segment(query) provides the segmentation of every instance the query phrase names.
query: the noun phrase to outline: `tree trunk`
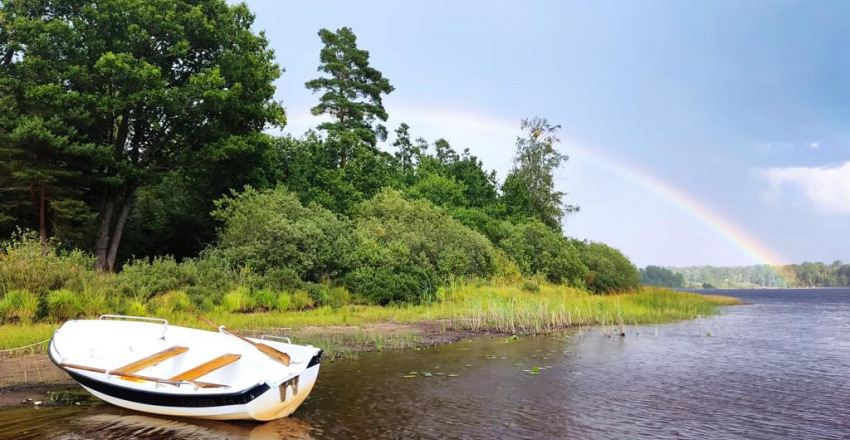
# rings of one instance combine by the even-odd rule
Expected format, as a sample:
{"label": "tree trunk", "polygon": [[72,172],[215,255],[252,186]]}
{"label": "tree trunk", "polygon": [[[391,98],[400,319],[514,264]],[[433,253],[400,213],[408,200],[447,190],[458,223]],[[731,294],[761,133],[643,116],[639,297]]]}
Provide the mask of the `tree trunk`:
{"label": "tree trunk", "polygon": [[99,226],[94,248],[96,259],[96,270],[103,272],[111,271],[108,265],[108,252],[111,226],[115,203],[114,198],[108,195],[106,200],[103,205],[99,217]]}
{"label": "tree trunk", "polygon": [[46,217],[46,199],[47,201],[45,184],[41,184],[40,192],[39,213],[39,225],[40,239],[42,250],[42,256],[46,255],[48,251],[48,243]]}
{"label": "tree trunk", "polygon": [[116,222],[110,241],[107,259],[108,267],[111,272],[114,268],[114,265],[119,247],[133,201],[134,190],[128,189]]}
{"label": "tree trunk", "polygon": [[[114,270],[114,266],[122,237],[130,212],[135,192],[135,186],[130,186],[124,192],[123,196],[114,195],[108,197],[102,208],[98,233],[95,245],[96,263],[96,270],[103,272],[110,272]],[[119,209],[117,217],[115,217],[116,205]]]}

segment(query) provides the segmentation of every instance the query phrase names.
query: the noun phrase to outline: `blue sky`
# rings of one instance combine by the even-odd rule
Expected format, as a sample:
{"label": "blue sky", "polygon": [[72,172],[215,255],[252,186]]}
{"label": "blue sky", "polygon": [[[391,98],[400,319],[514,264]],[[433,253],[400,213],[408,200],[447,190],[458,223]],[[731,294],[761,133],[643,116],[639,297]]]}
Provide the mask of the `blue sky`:
{"label": "blue sky", "polygon": [[284,131],[298,135],[319,122],[308,113],[318,98],[304,88],[304,82],[317,76],[320,28],[352,27],[362,48],[370,50],[372,65],[382,71],[397,89],[385,99],[391,131],[403,120],[411,125],[412,134],[431,140],[445,136],[458,151],[468,147],[502,178],[508,173],[521,118],[539,115],[563,126],[561,149],[572,158],[557,176],[559,188],[569,193],[568,202],[581,205],[582,211],[564,221],[566,235],[605,242],[627,253],[637,265],[735,265],[761,262],[674,198],[666,197],[622,170],[637,170],[682,192],[745,232],[788,262],[850,260],[850,80],[850,25],[850,2],[726,1],[698,2],[650,1],[635,2],[491,1],[278,2],[247,1],[257,16],[255,28],[265,31],[285,72],[278,82],[278,98],[286,106],[289,122]]}

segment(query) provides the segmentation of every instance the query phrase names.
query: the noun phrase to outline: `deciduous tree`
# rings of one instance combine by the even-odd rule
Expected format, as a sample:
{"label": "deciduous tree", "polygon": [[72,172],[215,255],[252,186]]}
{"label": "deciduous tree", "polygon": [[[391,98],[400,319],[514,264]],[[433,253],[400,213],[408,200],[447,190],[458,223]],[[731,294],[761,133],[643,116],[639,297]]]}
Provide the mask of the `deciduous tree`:
{"label": "deciduous tree", "polygon": [[63,130],[74,133],[72,141],[90,146],[88,171],[92,177],[88,195],[99,214],[94,248],[99,270],[112,269],[137,190],[168,170],[202,168],[213,162],[260,153],[265,144],[253,142],[251,137],[271,125],[281,125],[285,121],[282,107],[273,100],[273,81],[281,75],[265,36],[252,33],[253,16],[244,4],[231,6],[223,0],[158,0],[42,1],[6,0],[0,6],[3,24],[0,39],[0,62],[3,66],[0,80],[17,86],[15,97],[24,114],[37,114],[51,108]]}

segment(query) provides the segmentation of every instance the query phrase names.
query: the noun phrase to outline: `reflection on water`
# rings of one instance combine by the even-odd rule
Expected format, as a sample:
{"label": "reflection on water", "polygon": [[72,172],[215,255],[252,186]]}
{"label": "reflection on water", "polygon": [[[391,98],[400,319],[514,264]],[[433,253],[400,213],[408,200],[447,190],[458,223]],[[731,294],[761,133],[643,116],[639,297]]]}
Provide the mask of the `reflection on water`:
{"label": "reflection on water", "polygon": [[[266,423],[205,421],[152,417],[92,401],[79,406],[48,408],[20,408],[0,413],[0,438],[29,439],[243,439],[505,438],[628,439],[632,438],[749,439],[775,439],[850,438],[850,290],[819,290],[811,291],[749,291],[733,292],[754,305],[730,308],[723,316],[669,325],[628,328],[626,338],[608,337],[597,330],[560,337],[524,338],[512,342],[503,337],[486,337],[437,348],[362,355],[357,361],[325,363],[313,393],[292,418]],[[539,375],[529,374],[533,367],[539,367]]]}
{"label": "reflection on water", "polygon": [[50,439],[133,440],[168,440],[172,439],[189,440],[278,440],[282,439],[303,440],[311,439],[311,428],[309,424],[293,417],[264,423],[244,422],[232,422],[158,417],[121,409],[107,404],[93,402],[81,407],[49,408],[21,408],[2,413],[0,425],[0,438],[17,439]]}

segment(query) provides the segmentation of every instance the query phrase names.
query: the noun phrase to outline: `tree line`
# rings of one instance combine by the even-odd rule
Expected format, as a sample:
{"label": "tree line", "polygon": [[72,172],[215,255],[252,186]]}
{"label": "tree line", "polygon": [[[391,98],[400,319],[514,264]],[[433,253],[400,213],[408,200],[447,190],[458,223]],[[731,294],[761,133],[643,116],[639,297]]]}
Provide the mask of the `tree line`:
{"label": "tree line", "polygon": [[762,265],[731,267],[698,266],[694,267],[675,267],[665,268],[654,266],[648,266],[641,270],[642,283],[648,285],[671,287],[700,287],[708,285],[720,288],[787,287],[850,287],[850,264],[845,264],[839,259],[830,264],[819,262],[808,262],[778,266]]}
{"label": "tree line", "polygon": [[90,251],[96,271],[108,273],[173,257],[174,264],[216,264],[230,271],[251,270],[282,290],[303,283],[339,283],[372,303],[433,300],[437,287],[456,278],[534,277],[603,292],[633,290],[639,283],[638,271],[623,254],[607,245],[566,238],[561,224],[565,216],[579,211],[555,188],[553,174],[569,158],[558,150],[558,125],[538,117],[521,120],[513,166],[503,182],[467,149],[459,150],[446,139],[427,140],[413,135],[413,128],[403,122],[389,134],[383,98],[395,88],[374,66],[351,29],[320,30],[319,76],[304,85],[319,98],[311,113],[330,117],[302,136],[273,136],[269,130],[286,125],[285,107],[274,99],[275,82],[283,73],[264,34],[251,31],[254,17],[245,4],[229,5],[224,0],[107,0],[95,2],[7,0],[0,9],[0,235],[26,241],[20,231],[35,230],[43,254]]}

